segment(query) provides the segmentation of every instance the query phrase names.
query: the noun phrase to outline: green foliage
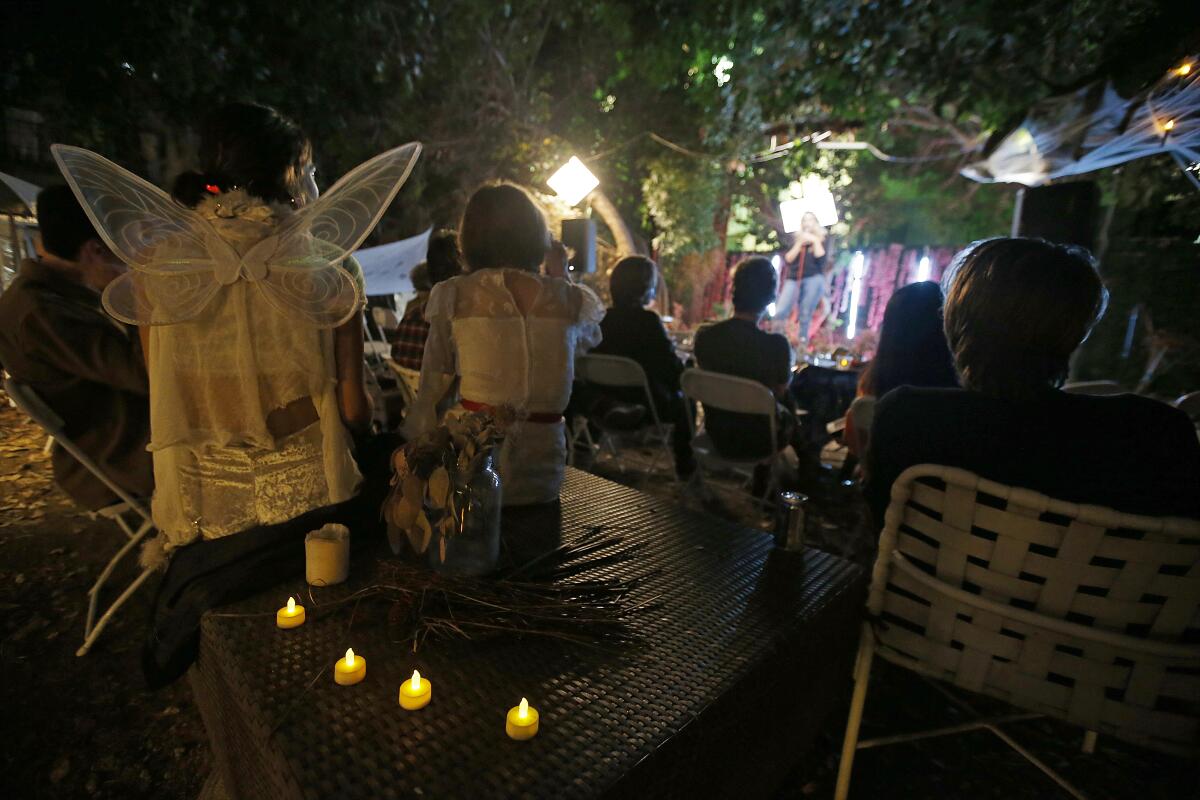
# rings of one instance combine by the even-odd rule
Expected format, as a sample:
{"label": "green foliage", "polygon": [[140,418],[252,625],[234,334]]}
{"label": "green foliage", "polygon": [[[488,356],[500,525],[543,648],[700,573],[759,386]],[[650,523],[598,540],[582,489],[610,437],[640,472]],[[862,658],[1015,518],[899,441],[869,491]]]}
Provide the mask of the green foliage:
{"label": "green foliage", "polygon": [[645,222],[661,231],[655,243],[662,260],[669,262],[690,254],[705,252],[720,245],[720,239],[712,223],[717,214],[724,179],[717,166],[707,162],[676,155],[668,155],[651,160],[642,188],[647,212],[651,218]]}

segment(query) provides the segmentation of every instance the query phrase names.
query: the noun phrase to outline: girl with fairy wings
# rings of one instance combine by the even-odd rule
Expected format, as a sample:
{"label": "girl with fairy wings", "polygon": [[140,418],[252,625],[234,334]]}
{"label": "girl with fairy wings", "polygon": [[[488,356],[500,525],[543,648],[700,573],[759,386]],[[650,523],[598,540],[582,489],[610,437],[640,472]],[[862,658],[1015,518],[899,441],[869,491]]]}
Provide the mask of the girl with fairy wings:
{"label": "girl with fairy wings", "polygon": [[315,184],[311,145],[295,125],[268,107],[240,103],[218,110],[201,134],[201,172],[179,176],[173,197],[92,152],[59,144],[51,148],[60,168],[107,244],[132,268],[104,291],[104,307],[115,318],[141,327],[150,376],[151,442],[156,486],[151,511],[168,550],[201,538],[210,539],[281,521],[352,498],[362,480],[351,454],[349,429],[367,425],[371,413],[364,386],[360,310],[365,299],[360,268],[349,255],[363,242],[408,176],[421,148],[416,142],[388,151],[358,166],[320,197]]}

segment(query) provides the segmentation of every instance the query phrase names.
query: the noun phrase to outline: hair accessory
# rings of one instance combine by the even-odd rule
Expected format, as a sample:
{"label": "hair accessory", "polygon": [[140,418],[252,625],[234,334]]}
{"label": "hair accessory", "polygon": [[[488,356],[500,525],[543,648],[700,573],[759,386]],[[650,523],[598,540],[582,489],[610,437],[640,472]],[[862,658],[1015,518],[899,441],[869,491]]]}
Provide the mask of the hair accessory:
{"label": "hair accessory", "polygon": [[204,189],[209,193],[215,195],[220,193],[220,188],[215,184],[205,184]]}

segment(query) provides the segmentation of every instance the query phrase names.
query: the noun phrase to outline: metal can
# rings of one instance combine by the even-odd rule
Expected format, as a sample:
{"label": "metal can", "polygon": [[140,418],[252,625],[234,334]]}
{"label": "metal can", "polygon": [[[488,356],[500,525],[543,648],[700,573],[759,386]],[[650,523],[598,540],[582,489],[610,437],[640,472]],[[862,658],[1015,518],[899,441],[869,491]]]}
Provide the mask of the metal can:
{"label": "metal can", "polygon": [[774,534],[776,546],[787,551],[798,551],[803,549],[805,539],[808,496],[795,492],[786,491],[780,493]]}

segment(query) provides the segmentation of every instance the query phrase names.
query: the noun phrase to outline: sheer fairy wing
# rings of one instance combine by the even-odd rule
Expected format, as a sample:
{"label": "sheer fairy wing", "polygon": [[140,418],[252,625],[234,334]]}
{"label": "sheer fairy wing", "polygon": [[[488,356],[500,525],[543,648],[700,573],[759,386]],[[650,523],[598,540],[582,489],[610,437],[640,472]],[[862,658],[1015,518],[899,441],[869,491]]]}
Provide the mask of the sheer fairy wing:
{"label": "sheer fairy wing", "polygon": [[269,301],[282,311],[298,312],[317,328],[335,327],[347,321],[361,305],[363,294],[359,279],[348,270],[345,263],[348,257],[365,240],[408,177],[421,151],[421,144],[414,142],[383,153],[356,167],[313,203],[304,207],[280,226],[275,235],[256,244],[243,258],[243,266]]}
{"label": "sheer fairy wing", "polygon": [[133,269],[105,289],[104,304],[111,315],[132,324],[171,324],[192,318],[201,311],[220,287],[218,270],[237,270],[240,260],[236,252],[202,216],[174,201],[168,194],[112,162],[85,149],[56,144],[51,149],[60,169],[101,237],[114,253]]}

